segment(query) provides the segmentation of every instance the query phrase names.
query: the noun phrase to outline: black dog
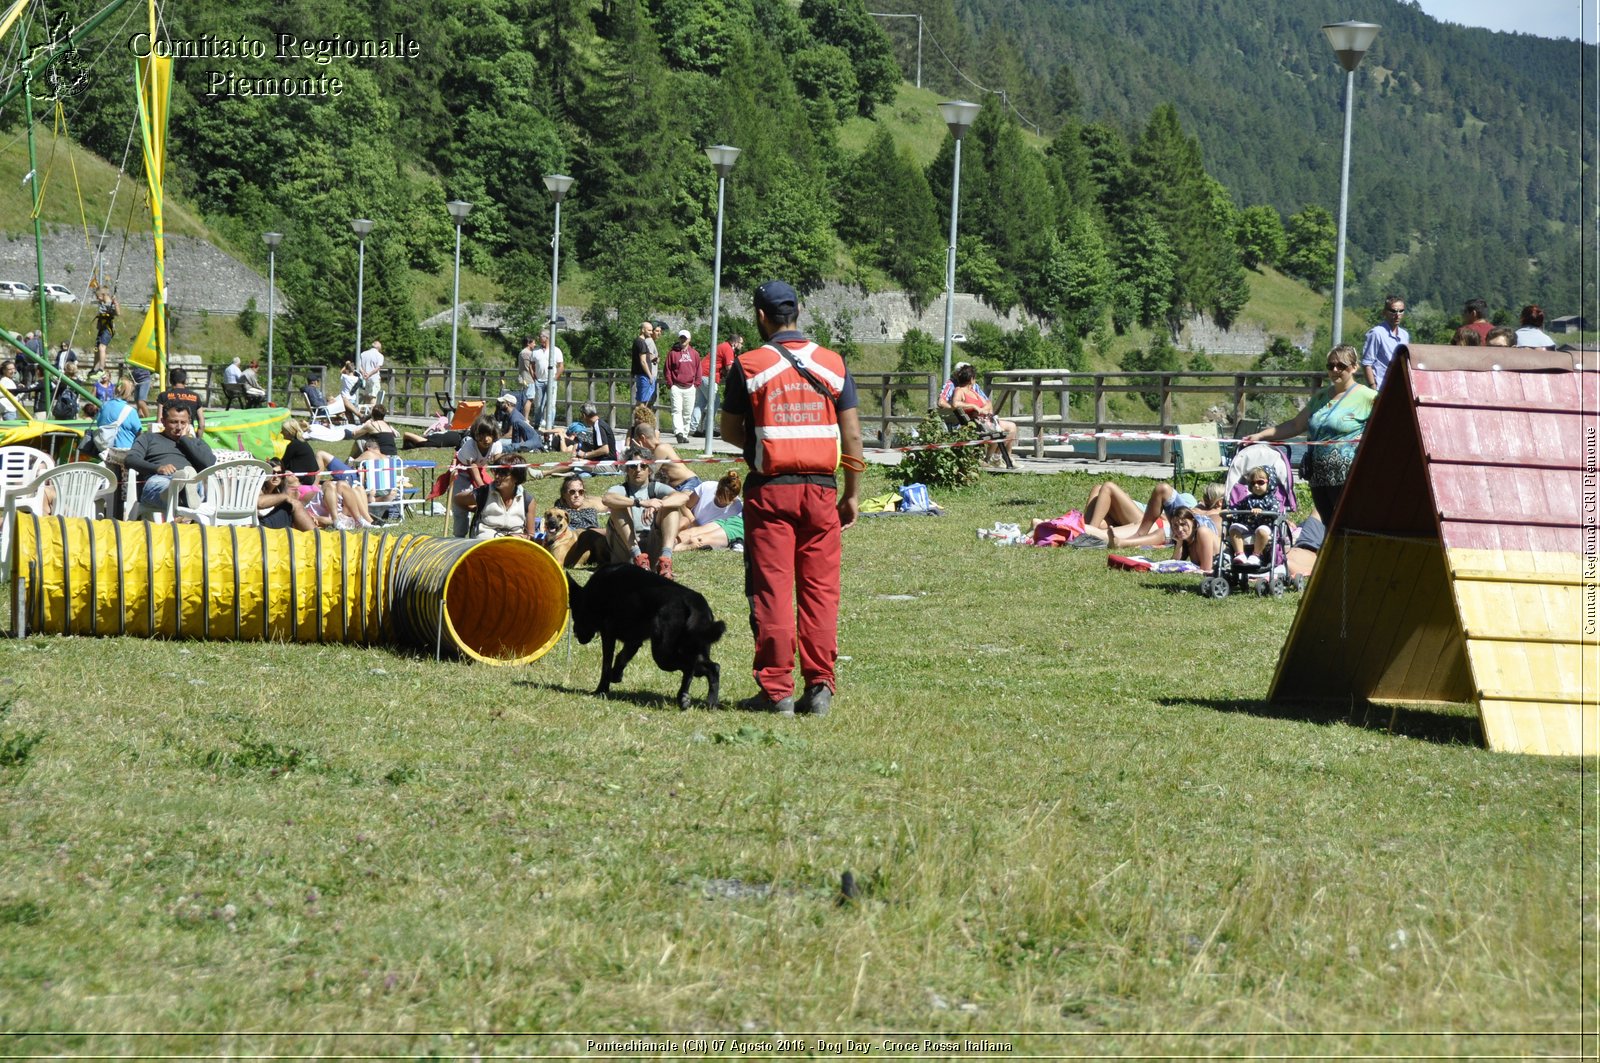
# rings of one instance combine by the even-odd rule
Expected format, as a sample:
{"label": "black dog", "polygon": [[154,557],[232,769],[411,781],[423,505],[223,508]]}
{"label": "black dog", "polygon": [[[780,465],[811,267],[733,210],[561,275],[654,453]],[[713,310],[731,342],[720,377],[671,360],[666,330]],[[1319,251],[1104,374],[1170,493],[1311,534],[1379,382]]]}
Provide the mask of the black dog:
{"label": "black dog", "polygon": [[[690,707],[689,689],[694,676],[705,676],[708,681],[708,709],[718,708],[720,668],[710,657],[710,648],[724,635],[725,623],[716,619],[704,597],[694,590],[631,564],[615,564],[597,570],[584,587],[567,575],[574,633],[579,643],[588,644],[598,632],[602,638],[603,660],[600,682],[595,693],[605,697],[612,682],[620,682],[625,668],[645,641],[649,639],[655,664],[664,671],[684,673],[677,700],[682,710]],[[621,643],[621,652],[613,659],[615,644]]]}

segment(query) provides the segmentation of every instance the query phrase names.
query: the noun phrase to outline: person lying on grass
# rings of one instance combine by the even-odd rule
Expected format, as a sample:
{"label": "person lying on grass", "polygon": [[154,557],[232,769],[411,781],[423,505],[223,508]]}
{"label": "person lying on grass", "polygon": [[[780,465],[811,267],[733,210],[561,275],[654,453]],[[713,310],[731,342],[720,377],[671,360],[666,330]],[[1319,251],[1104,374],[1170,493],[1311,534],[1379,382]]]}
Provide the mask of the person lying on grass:
{"label": "person lying on grass", "polygon": [[1216,522],[1223,507],[1225,495],[1223,485],[1216,483],[1206,485],[1199,501],[1191,494],[1177,492],[1171,484],[1164,482],[1155,485],[1146,506],[1141,508],[1123,488],[1109,479],[1093,488],[1083,510],[1085,530],[1084,545],[1117,548],[1164,545],[1173,541],[1171,522],[1178,509],[1187,507]]}
{"label": "person lying on grass", "polygon": [[1180,507],[1170,517],[1175,549],[1174,559],[1190,561],[1206,572],[1211,571],[1217,552],[1222,546],[1216,518],[1187,507]]}
{"label": "person lying on grass", "polygon": [[743,539],[742,482],[737,470],[730,470],[714,483],[703,482],[691,492],[680,492],[663,501],[662,512],[657,518],[659,533],[664,543],[670,541],[674,548],[682,550],[711,549],[728,546]]}

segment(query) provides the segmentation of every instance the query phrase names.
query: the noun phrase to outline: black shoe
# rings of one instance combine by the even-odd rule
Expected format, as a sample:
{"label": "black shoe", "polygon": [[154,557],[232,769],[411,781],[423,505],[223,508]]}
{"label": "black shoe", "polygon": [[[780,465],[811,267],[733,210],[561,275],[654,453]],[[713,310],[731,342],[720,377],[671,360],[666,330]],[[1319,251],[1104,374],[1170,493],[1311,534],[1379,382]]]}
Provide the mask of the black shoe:
{"label": "black shoe", "polygon": [[827,715],[831,706],[832,689],[825,684],[816,684],[807,687],[804,693],[795,706],[795,713],[820,717]]}
{"label": "black shoe", "polygon": [[737,702],[737,708],[744,711],[771,713],[783,716],[793,716],[796,710],[793,697],[785,697],[775,702],[768,698],[763,694],[758,694]]}

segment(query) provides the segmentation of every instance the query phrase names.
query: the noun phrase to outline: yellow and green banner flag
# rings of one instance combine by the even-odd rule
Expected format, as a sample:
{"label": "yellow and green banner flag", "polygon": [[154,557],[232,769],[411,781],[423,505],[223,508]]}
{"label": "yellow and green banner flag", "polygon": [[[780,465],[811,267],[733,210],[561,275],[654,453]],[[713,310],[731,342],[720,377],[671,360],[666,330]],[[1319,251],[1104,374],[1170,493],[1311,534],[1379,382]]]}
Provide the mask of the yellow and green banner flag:
{"label": "yellow and green banner flag", "polygon": [[163,214],[165,143],[171,83],[171,58],[152,55],[137,61],[138,79],[138,112],[151,214],[154,255],[155,289],[144,321],[129,351],[129,361],[152,371],[159,381],[165,382],[167,346],[165,307],[167,300]]}

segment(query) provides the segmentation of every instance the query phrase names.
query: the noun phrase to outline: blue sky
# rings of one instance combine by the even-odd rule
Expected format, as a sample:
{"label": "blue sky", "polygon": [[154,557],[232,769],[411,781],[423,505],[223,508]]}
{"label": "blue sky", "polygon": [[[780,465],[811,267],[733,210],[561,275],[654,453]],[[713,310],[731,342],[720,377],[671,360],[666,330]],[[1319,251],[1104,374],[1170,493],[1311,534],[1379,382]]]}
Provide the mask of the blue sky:
{"label": "blue sky", "polygon": [[1425,12],[1440,20],[1504,31],[1525,32],[1547,37],[1576,37],[1579,31],[1581,7],[1584,40],[1596,40],[1595,15],[1596,0],[1520,0],[1516,4],[1503,0],[1419,0],[1420,6]]}

